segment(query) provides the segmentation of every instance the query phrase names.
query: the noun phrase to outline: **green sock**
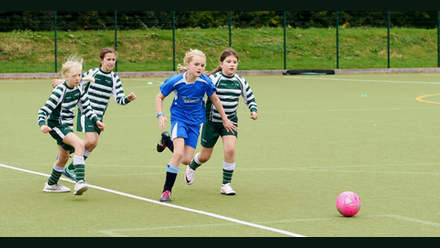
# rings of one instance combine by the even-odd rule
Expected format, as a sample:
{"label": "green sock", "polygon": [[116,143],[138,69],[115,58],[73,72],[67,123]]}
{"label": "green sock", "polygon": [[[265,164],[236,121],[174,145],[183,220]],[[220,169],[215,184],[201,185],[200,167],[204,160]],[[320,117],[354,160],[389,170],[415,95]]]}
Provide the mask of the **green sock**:
{"label": "green sock", "polygon": [[[68,167],[69,170],[74,171],[75,170],[75,166],[73,165],[73,161]],[[89,157],[84,156],[84,160],[85,160]]]}
{"label": "green sock", "polygon": [[75,164],[76,179],[77,181],[84,180],[85,180],[85,165],[83,164],[77,164],[76,166]]}
{"label": "green sock", "polygon": [[231,182],[234,170],[227,170],[223,169],[223,179],[222,184],[232,183]]}
{"label": "green sock", "polygon": [[57,184],[62,174],[64,168],[58,167],[55,165],[54,165],[51,176],[49,177],[48,182],[49,185],[53,185]]}
{"label": "green sock", "polygon": [[194,157],[189,166],[191,169],[195,170],[199,167],[200,167],[202,163],[198,160],[198,157],[199,153],[197,153]]}
{"label": "green sock", "polygon": [[193,159],[190,164],[189,167],[194,170],[196,170],[200,165],[201,167],[201,164],[197,164],[194,160],[195,159]]}
{"label": "green sock", "polygon": [[73,169],[74,171],[75,167],[73,164],[73,162],[69,164],[71,165],[68,166],[68,169],[72,171]]}
{"label": "green sock", "polygon": [[73,163],[75,168],[76,178],[77,181],[84,180],[85,180],[85,161],[84,157],[80,156],[78,156],[74,155],[73,159]]}

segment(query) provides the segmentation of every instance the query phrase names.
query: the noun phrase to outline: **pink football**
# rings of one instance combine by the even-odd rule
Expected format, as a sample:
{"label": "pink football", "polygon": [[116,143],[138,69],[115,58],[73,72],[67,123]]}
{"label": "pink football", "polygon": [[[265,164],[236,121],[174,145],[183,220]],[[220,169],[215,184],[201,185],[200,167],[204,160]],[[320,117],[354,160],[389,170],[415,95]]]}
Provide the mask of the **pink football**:
{"label": "pink football", "polygon": [[360,209],[361,205],[361,200],[359,196],[355,193],[351,191],[347,191],[342,193],[337,197],[336,203],[336,207],[339,213],[346,217],[350,217],[356,215]]}

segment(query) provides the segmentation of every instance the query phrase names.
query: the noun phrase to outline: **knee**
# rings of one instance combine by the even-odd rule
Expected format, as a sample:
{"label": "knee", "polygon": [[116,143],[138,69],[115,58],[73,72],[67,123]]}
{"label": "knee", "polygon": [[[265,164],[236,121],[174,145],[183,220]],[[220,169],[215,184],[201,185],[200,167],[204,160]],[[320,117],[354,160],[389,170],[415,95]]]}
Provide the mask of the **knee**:
{"label": "knee", "polygon": [[212,154],[204,153],[199,153],[198,158],[199,162],[204,163],[208,161],[210,159],[211,155]]}
{"label": "knee", "polygon": [[58,161],[63,164],[67,163],[68,159],[69,159],[69,155],[60,155],[59,153],[58,157]]}
{"label": "knee", "polygon": [[87,149],[87,150],[91,152],[92,150],[96,148],[98,144],[98,140],[86,140],[85,145],[85,146]]}
{"label": "knee", "polygon": [[182,161],[183,157],[183,152],[174,151],[172,157],[174,160]]}
{"label": "knee", "polygon": [[225,157],[232,158],[236,157],[235,156],[235,149],[231,148],[226,148],[224,151],[224,153]]}
{"label": "knee", "polygon": [[190,164],[192,159],[190,159],[182,158],[181,163],[185,165],[189,165]]}
{"label": "knee", "polygon": [[73,145],[75,149],[75,151],[84,151],[85,147],[85,145],[83,141],[81,140],[79,141],[74,144]]}
{"label": "knee", "polygon": [[235,149],[227,149],[226,151],[225,149],[225,154],[227,154],[229,156],[235,156]]}

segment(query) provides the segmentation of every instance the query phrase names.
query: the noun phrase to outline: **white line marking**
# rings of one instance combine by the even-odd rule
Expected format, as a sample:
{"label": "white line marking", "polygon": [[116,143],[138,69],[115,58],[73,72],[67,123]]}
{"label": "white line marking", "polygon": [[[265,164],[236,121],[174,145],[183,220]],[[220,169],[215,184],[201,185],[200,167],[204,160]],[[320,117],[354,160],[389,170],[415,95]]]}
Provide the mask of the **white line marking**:
{"label": "white line marking", "polygon": [[357,111],[355,112],[362,111],[384,111],[405,110],[413,110],[434,109],[438,109],[438,107],[415,107],[395,108],[367,108],[359,109],[361,108],[353,109],[318,109],[298,110],[287,110],[267,111],[260,111],[261,113],[270,114],[291,113],[302,113],[323,112],[342,112]]}
{"label": "white line marking", "polygon": [[[93,185],[87,185],[91,188],[97,189],[103,191],[127,197],[160,205],[174,208],[190,212],[192,212],[232,222],[257,228],[269,231],[275,232],[289,236],[298,237],[306,237],[306,236],[282,230],[261,225],[224,216],[216,214],[203,211],[175,205],[154,200],[138,196],[117,191]],[[14,167],[2,164],[0,166],[6,168],[24,172],[42,176],[47,177],[51,176],[47,174]],[[68,181],[69,182],[74,183],[73,181],[64,178],[60,178],[60,180]]]}
{"label": "white line marking", "polygon": [[213,224],[193,225],[189,225],[169,226],[156,227],[146,228],[139,228],[119,229],[100,230],[97,232],[113,237],[129,237],[122,234],[120,233],[123,232],[143,231],[154,230],[158,230],[163,229],[161,230],[168,229],[184,229],[196,227],[213,227],[231,225],[237,225],[234,223],[225,223],[221,224]]}
{"label": "white line marking", "polygon": [[440,82],[430,82],[410,81],[403,81],[383,80],[379,80],[359,79],[340,78],[322,77],[314,77],[294,76],[288,76],[288,78],[297,79],[304,79],[321,80],[340,81],[344,81],[363,82],[376,82],[395,83],[404,83],[423,84],[440,84]]}
{"label": "white line marking", "polygon": [[[128,237],[121,233],[125,232],[142,231],[154,230],[165,229],[177,229],[197,227],[210,227],[232,225],[237,225],[233,223],[225,223],[223,224],[216,224],[194,225],[166,226],[159,227],[145,228],[114,229],[101,230],[97,232],[113,237]],[[389,218],[393,218],[399,220],[433,226],[434,227],[440,227],[440,223],[433,222],[416,219],[397,215],[389,214],[380,214],[376,215],[359,215],[355,218],[382,218],[384,217]],[[347,219],[341,216],[339,217],[317,218],[300,219],[286,220],[264,221],[258,223],[264,224],[285,223],[306,222],[329,221],[342,221]]]}
{"label": "white line marking", "polygon": [[432,225],[430,226],[440,227],[440,223],[439,223],[428,221],[421,220],[407,217],[401,216],[390,214],[388,215],[384,215],[382,216],[393,218],[402,220],[412,222],[418,223],[426,225]]}
{"label": "white line marking", "polygon": [[[420,220],[418,219],[401,216],[392,214],[379,214],[377,215],[358,215],[357,218],[379,218],[385,217],[392,218],[400,220],[428,225],[436,227],[440,227],[440,223],[433,222],[429,221]],[[261,222],[266,224],[275,223],[284,223],[301,222],[322,221],[345,220],[344,219],[346,218],[340,217],[334,217],[330,218],[317,218],[303,219],[287,220],[273,221],[269,221]]]}

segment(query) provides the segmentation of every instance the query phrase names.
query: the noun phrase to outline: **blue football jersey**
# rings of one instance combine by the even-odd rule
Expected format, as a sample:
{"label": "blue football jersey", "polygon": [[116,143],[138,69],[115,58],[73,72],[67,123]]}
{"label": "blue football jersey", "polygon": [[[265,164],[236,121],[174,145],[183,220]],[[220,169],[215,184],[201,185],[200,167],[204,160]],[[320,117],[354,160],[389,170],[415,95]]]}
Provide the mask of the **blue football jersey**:
{"label": "blue football jersey", "polygon": [[210,96],[217,90],[209,77],[203,74],[196,79],[195,83],[189,84],[186,83],[186,72],[181,74],[170,77],[160,86],[161,93],[166,97],[172,92],[174,92],[174,98],[170,108],[171,118],[171,122],[181,121],[191,125],[199,125],[205,122],[205,95]]}

